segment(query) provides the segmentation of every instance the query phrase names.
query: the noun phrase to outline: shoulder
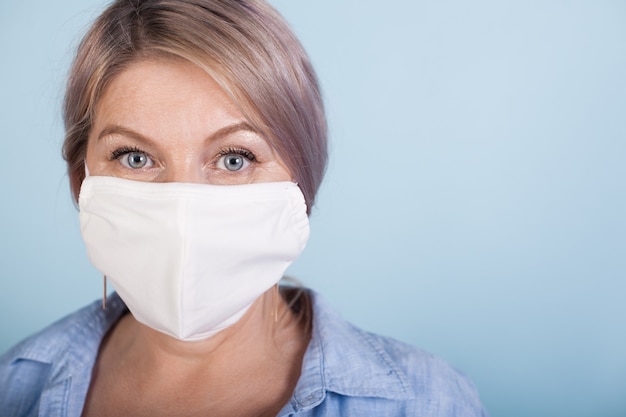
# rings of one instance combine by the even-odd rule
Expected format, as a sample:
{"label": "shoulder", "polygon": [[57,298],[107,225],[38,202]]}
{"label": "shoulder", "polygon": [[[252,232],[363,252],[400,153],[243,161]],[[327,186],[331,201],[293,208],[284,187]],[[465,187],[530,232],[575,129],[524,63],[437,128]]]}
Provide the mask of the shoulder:
{"label": "shoulder", "polygon": [[418,415],[423,416],[445,416],[468,417],[485,416],[476,388],[467,377],[443,360],[422,350],[397,340],[365,331],[343,320],[319,295],[312,293],[314,311],[312,342],[304,361],[320,360],[320,383],[325,392],[319,402],[318,411],[327,410],[316,415],[348,415],[371,416],[377,415],[400,416]]}
{"label": "shoulder", "polygon": [[476,388],[472,381],[464,374],[442,359],[427,352],[406,343],[390,338],[359,330],[372,340],[372,344],[380,346],[381,350],[386,353],[399,372],[403,373],[410,385],[414,393],[413,398],[406,403],[406,409],[419,411],[419,415],[448,416],[486,416]]}
{"label": "shoulder", "polygon": [[27,416],[36,411],[42,394],[47,388],[71,379],[77,380],[83,375],[89,376],[102,338],[111,325],[119,318],[123,307],[119,303],[106,312],[102,312],[99,302],[95,302],[65,317],[19,343],[5,353],[0,358],[0,409],[12,416]]}

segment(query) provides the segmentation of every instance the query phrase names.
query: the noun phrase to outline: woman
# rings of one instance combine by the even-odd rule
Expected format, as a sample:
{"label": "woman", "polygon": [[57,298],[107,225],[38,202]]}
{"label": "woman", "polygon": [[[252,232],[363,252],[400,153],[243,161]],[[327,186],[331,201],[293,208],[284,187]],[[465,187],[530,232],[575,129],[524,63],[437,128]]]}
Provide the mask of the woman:
{"label": "woman", "polygon": [[[72,191],[79,204],[81,228],[90,259],[104,275],[105,297],[28,339],[0,357],[0,409],[5,416],[236,416],[476,416],[485,415],[471,382],[443,362],[405,344],[361,331],[340,319],[314,292],[277,287],[286,267],[301,253],[308,237],[308,218],[326,163],[326,125],[318,84],[306,54],[281,17],[261,0],[117,0],[96,21],[81,44],[70,73],[65,102],[66,137],[64,147]],[[116,293],[106,298],[106,280],[114,283]]]}

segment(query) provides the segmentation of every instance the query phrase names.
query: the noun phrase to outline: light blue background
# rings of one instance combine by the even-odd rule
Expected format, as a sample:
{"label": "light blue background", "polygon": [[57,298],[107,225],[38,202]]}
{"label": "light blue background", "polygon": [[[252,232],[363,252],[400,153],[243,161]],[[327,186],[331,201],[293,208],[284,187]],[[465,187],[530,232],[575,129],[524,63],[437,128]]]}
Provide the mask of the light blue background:
{"label": "light blue background", "polygon": [[[471,376],[492,416],[626,416],[626,47],[626,2],[614,0],[562,1],[436,1],[276,0],[272,2],[287,17],[309,51],[323,85],[331,129],[331,163],[312,218],[312,236],[307,251],[290,271],[306,284],[320,291],[348,318],[362,327],[413,343],[439,355]],[[4,2],[0,8],[0,121],[2,126],[0,276],[0,352],[47,324],[100,296],[102,279],[86,259],[60,153],[63,132],[60,114],[63,84],[72,53],[87,24],[101,10],[101,1],[67,0],[56,2],[36,0],[28,2]]]}

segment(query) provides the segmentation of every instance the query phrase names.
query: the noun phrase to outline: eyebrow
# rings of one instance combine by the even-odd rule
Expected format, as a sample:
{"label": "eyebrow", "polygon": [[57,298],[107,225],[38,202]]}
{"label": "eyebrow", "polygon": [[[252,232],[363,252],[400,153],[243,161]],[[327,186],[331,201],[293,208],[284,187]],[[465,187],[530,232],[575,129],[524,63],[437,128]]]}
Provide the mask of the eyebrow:
{"label": "eyebrow", "polygon": [[[118,125],[108,125],[98,135],[97,140],[110,135],[121,135],[129,137],[140,142],[147,143],[151,142],[147,137],[131,129]],[[249,131],[253,133],[257,133],[259,132],[246,121],[243,121],[222,127],[208,136],[207,141],[212,141],[240,131]]]}

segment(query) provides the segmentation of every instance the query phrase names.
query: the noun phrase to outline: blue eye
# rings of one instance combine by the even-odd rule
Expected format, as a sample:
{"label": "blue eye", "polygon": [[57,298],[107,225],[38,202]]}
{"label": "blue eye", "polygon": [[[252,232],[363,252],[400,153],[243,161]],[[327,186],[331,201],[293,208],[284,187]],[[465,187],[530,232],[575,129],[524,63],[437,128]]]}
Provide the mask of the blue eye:
{"label": "blue eye", "polygon": [[237,171],[241,169],[244,165],[244,157],[240,155],[236,154],[229,154],[224,157],[224,165],[227,170],[232,171]]}
{"label": "blue eye", "polygon": [[217,165],[218,168],[232,172],[236,172],[245,169],[252,162],[256,162],[256,158],[254,154],[247,149],[239,148],[227,148],[220,152],[220,156]]}
{"label": "blue eye", "polygon": [[139,169],[144,167],[147,165],[148,159],[146,155],[142,152],[132,152],[127,154],[126,159],[128,166],[134,169]]}
{"label": "blue eye", "polygon": [[123,147],[115,150],[111,153],[110,160],[119,160],[120,163],[127,168],[134,169],[150,168],[153,164],[153,161],[146,153],[135,147]]}

